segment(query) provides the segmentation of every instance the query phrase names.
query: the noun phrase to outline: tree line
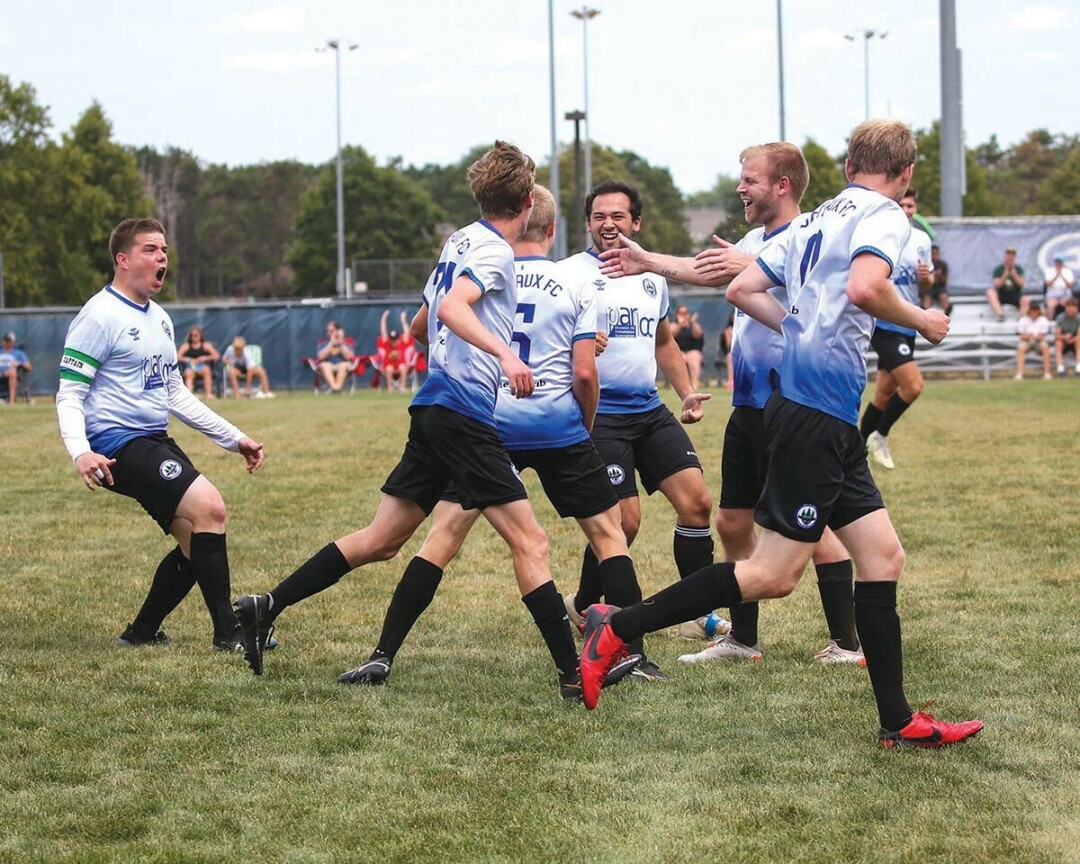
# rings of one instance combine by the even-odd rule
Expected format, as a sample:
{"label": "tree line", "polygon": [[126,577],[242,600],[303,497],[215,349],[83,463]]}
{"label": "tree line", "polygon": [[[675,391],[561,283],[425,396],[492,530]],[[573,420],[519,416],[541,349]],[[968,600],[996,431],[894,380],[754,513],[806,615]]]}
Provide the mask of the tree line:
{"label": "tree line", "polygon": [[[165,299],[324,296],[334,293],[336,264],[336,169],[333,159],[319,166],[283,161],[236,167],[208,164],[184,149],[129,148],[113,140],[111,124],[100,104],[94,103],[55,141],[47,108],[39,104],[33,86],[0,75],[0,242],[7,306],[79,305],[112,275],[106,240],[113,224],[130,215],[152,214],[164,223],[172,251]],[[346,260],[431,258],[436,255],[444,232],[477,218],[465,170],[490,143],[477,145],[451,165],[404,166],[399,158],[381,165],[359,146],[343,148]],[[967,151],[966,216],[1080,213],[1080,138],[1036,129],[1017,145],[1002,148],[996,138]],[[631,151],[618,151],[593,141],[592,180],[625,179],[641,188],[646,216],[639,238],[647,247],[682,255],[693,251],[684,216],[686,206],[721,206],[729,215],[716,232],[735,240],[745,232],[736,171],[720,174],[712,189],[684,197],[668,170]],[[803,146],[812,174],[803,208],[816,206],[843,186],[842,159],[809,138]],[[918,130],[920,209],[930,217],[938,211],[940,134],[936,123],[929,130]],[[560,194],[564,219],[576,228],[574,150],[566,146],[560,153]],[[549,168],[541,165],[537,180],[549,183]],[[570,249],[580,248],[572,231]]]}

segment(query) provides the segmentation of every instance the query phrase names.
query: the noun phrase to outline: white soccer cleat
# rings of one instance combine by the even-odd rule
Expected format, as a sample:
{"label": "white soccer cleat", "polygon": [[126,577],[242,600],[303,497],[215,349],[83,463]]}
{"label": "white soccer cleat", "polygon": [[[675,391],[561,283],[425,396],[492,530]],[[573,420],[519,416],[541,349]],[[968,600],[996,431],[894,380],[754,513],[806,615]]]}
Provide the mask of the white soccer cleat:
{"label": "white soccer cleat", "polygon": [[746,646],[734,639],[729,633],[707,645],[709,646],[697,653],[683,655],[678,657],[679,662],[695,664],[715,660],[742,660],[756,662],[761,660],[762,656],[759,646]]}
{"label": "white soccer cleat", "polygon": [[711,640],[727,634],[731,628],[731,623],[726,619],[714,611],[706,616],[682,623],[678,628],[677,635],[681,638],[691,640]]}
{"label": "white soccer cleat", "polygon": [[815,660],[823,665],[845,664],[866,665],[865,657],[861,649],[849,650],[841,648],[836,641],[830,639],[823,650],[815,654]]}
{"label": "white soccer cleat", "polygon": [[565,608],[570,622],[579,633],[583,632],[584,624],[584,619],[578,612],[575,607],[576,593],[567,593],[563,598]]}
{"label": "white soccer cleat", "polygon": [[867,439],[867,446],[874,461],[883,467],[889,469],[893,469],[895,465],[891,456],[888,445],[887,438],[875,431],[870,434]]}

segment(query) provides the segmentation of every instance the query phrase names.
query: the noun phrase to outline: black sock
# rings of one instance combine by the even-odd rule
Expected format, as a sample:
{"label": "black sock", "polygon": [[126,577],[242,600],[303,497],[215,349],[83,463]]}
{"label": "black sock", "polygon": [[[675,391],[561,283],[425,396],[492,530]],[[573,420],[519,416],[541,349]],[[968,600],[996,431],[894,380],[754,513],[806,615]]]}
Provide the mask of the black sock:
{"label": "black sock", "polygon": [[887,436],[893,425],[908,408],[909,404],[901,398],[899,393],[895,393],[888,403],[883,413],[882,418],[877,427],[877,431],[883,436]]}
{"label": "black sock", "polygon": [[744,645],[751,647],[757,646],[759,637],[758,632],[759,604],[756,600],[735,605],[730,608],[731,626],[730,634],[732,638]]}
{"label": "black sock", "polygon": [[[631,606],[641,601],[642,595],[632,560],[627,554],[606,559],[600,563],[601,581],[604,596],[608,603],[621,607]],[[644,655],[643,639],[636,639],[629,646],[629,653]]]}
{"label": "black sock", "polygon": [[140,637],[151,638],[157,633],[163,620],[183,599],[194,585],[194,579],[189,568],[181,569],[181,563],[185,560],[179,545],[164,556],[157,568],[150,589],[138,614],[130,626],[131,631]]}
{"label": "black sock", "polygon": [[270,613],[271,620],[276,617],[286,608],[335,584],[352,569],[335,543],[330,543],[314,555],[269,593],[272,598]]}
{"label": "black sock", "polygon": [[888,731],[898,731],[913,714],[903,691],[903,670],[900,620],[896,610],[896,581],[856,582],[854,590],[855,619],[879,713],[881,727]]}
{"label": "black sock", "polygon": [[700,527],[691,527],[676,524],[674,531],[673,549],[676,566],[682,579],[713,563],[714,545],[710,526]]}
{"label": "black sock", "polygon": [[583,614],[588,606],[599,602],[603,592],[600,564],[591,546],[587,545],[584,552],[578,589],[575,595],[575,607],[578,612]]}
{"label": "black sock", "polygon": [[829,631],[829,637],[845,650],[855,650],[859,645],[855,627],[852,583],[853,573],[852,563],[850,559],[815,566],[818,582],[818,588]]}
{"label": "black sock", "polygon": [[190,568],[195,580],[199,585],[211,617],[215,637],[231,637],[236,631],[237,623],[231,603],[231,590],[226,535],[207,532],[198,532],[191,535],[190,548]]}
{"label": "black sock", "polygon": [[407,566],[395,590],[385,616],[376,652],[392,659],[400,648],[416,621],[431,603],[443,575],[442,569],[420,557],[413,557]]}
{"label": "black sock", "polygon": [[559,674],[567,675],[577,668],[578,662],[576,649],[569,622],[563,602],[553,582],[548,581],[521,598],[528,609],[546,644]]}
{"label": "black sock", "polygon": [[884,412],[871,402],[865,407],[859,426],[864,442],[872,432],[876,431]]}
{"label": "black sock", "polygon": [[637,604],[615,613],[612,617],[612,631],[620,638],[629,643],[647,633],[675,625],[705,615],[717,608],[728,608],[741,602],[741,593],[735,577],[735,563],[723,562],[705,567]]}

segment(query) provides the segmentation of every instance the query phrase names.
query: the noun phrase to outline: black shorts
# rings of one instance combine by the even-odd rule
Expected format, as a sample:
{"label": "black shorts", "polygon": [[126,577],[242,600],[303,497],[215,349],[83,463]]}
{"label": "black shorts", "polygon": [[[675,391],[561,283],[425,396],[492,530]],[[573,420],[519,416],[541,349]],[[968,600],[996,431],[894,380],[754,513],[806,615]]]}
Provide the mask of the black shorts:
{"label": "black shorts", "polygon": [[526,492],[494,427],[485,424],[454,411],[436,405],[410,407],[411,421],[408,439],[401,459],[382,486],[382,493],[417,503],[426,513],[430,513],[452,480],[460,491],[462,506],[468,509],[490,507],[528,498]]}
{"label": "black shorts", "polygon": [[164,532],[168,534],[178,506],[186,491],[200,474],[176,442],[164,432],[134,439],[126,444],[115,456],[116,462],[110,469],[114,484],[105,488],[138,501],[150,516],[157,522]]}
{"label": "black shorts", "polygon": [[764,410],[746,406],[736,406],[731,413],[725,432],[722,455],[722,481],[719,507],[723,509],[752,509],[756,507],[765,483],[766,471],[766,451],[764,437]]}
{"label": "black shorts", "polygon": [[795,541],[814,543],[819,541],[827,524],[835,530],[885,506],[867,465],[864,442],[858,428],[823,412],[795,403],[774,392],[766,406],[764,414],[767,467],[765,487],[756,509],[755,522]]}
{"label": "black shorts", "polygon": [[907,363],[915,361],[914,350],[915,340],[913,336],[908,336],[898,332],[879,328],[875,328],[871,340],[871,346],[878,355],[878,368],[884,371],[889,371]]}
{"label": "black shorts", "polygon": [[701,468],[701,464],[690,439],[683,427],[666,406],[661,405],[655,409],[641,413],[611,415],[597,414],[591,436],[606,465],[608,476],[619,499],[637,497],[638,491],[635,480],[635,472],[639,474],[647,494],[652,495],[664,479],[686,468]]}

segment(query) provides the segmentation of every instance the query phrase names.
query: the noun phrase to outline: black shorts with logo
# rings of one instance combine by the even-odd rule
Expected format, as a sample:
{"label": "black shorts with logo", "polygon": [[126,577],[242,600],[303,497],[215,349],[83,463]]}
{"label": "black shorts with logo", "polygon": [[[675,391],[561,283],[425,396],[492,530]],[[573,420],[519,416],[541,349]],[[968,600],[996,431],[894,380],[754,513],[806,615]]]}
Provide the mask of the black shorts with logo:
{"label": "black shorts with logo", "polygon": [[835,530],[885,506],[867,465],[864,440],[856,427],[824,412],[795,403],[774,392],[767,403],[764,414],[767,468],[765,486],[755,512],[755,522],[796,541],[814,543],[819,541],[826,525]]}
{"label": "black shorts with logo", "polygon": [[116,462],[110,469],[114,483],[111,487],[106,484],[105,488],[136,500],[168,535],[178,506],[186,491],[200,474],[176,442],[167,434],[163,432],[133,439],[121,448],[115,455]]}
{"label": "black shorts with logo", "polygon": [[431,512],[452,481],[459,492],[462,506],[468,509],[490,507],[528,498],[525,489],[494,427],[438,405],[410,407],[411,421],[408,439],[401,459],[381,488],[385,494],[415,502],[427,513]]}
{"label": "black shorts with logo", "polygon": [[915,360],[914,352],[915,338],[898,332],[879,328],[875,328],[871,340],[871,346],[878,355],[878,369],[888,371]]}
{"label": "black shorts with logo", "polygon": [[723,509],[755,509],[766,479],[766,451],[764,435],[764,410],[748,406],[735,406],[731,414],[725,430],[722,455],[722,481],[719,507]]}
{"label": "black shorts with logo", "polygon": [[652,495],[664,479],[686,468],[701,468],[701,464],[690,438],[683,427],[666,406],[662,405],[647,412],[615,415],[597,414],[591,435],[601,456],[607,465],[607,473],[619,499],[639,496],[634,473],[639,473],[647,494]]}

